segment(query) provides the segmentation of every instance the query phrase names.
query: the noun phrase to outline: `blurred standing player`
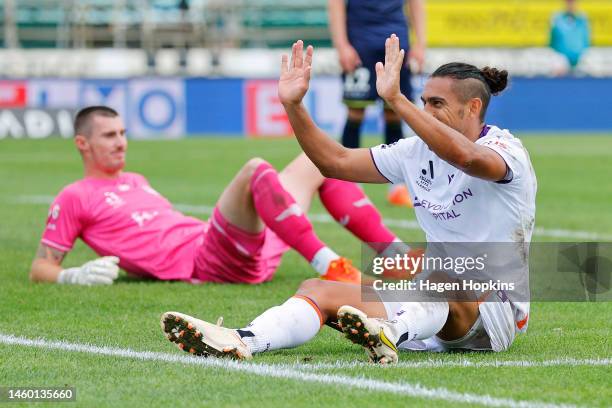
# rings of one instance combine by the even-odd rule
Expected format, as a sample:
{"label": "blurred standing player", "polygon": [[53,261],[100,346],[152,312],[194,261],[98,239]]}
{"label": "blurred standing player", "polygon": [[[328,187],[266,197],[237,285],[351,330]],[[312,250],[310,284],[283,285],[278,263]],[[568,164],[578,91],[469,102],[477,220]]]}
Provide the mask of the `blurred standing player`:
{"label": "blurred standing player", "polygon": [[[408,27],[404,11],[405,0],[372,1],[368,0],[329,0],[329,20],[332,39],[338,54],[342,70],[343,90],[343,98],[349,112],[342,136],[342,144],[350,149],[360,147],[360,133],[366,107],[377,100],[375,66],[376,62],[384,60],[384,42],[393,32],[399,37],[402,48],[409,50],[408,55],[402,68],[400,82],[401,91],[407,98],[412,99],[411,74],[411,67],[417,72],[421,72],[424,62],[426,44],[424,0],[408,0],[408,6],[410,23]],[[385,144],[392,144],[403,138],[401,118],[385,103],[384,107],[385,137]],[[388,199],[391,204],[403,206],[411,206],[410,196],[405,186],[400,184],[389,187]],[[415,37],[411,46],[409,40],[409,26],[413,28]]]}
{"label": "blurred standing player", "polygon": [[[331,215],[362,241],[374,243],[390,243],[397,239],[383,224],[379,213],[356,184],[324,178],[305,155],[301,154],[280,173],[263,159],[255,158],[248,161],[224,190],[208,222],[186,216],[172,208],[171,203],[151,187],[144,176],[124,171],[128,143],[122,118],[113,109],[103,106],[93,106],[82,110],[76,115],[74,143],[83,160],[85,177],[65,187],[51,205],[42,239],[30,273],[31,280],[73,284],[111,284],[117,277],[118,265],[131,274],[159,280],[207,281],[233,283],[259,283],[271,279],[281,260],[282,254],[291,247],[298,251],[324,279],[359,282],[360,272],[323,243],[315,234],[306,213],[316,191]],[[64,268],[60,265],[78,237],[102,257],[78,267]],[[378,244],[377,252],[386,250]]]}

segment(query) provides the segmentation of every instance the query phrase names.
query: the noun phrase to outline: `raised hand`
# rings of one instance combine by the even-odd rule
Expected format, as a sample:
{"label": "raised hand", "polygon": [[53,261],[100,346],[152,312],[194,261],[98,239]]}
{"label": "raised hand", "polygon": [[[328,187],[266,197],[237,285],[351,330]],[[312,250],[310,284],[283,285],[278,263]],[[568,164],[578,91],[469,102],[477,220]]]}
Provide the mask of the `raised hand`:
{"label": "raised hand", "polygon": [[284,54],[281,61],[281,73],[278,85],[278,96],[282,104],[300,104],[308,89],[311,74],[313,50],[312,46],[307,46],[305,58],[303,54],[303,41],[299,40],[292,45],[292,52],[291,61],[288,61],[288,56]]}
{"label": "raised hand", "polygon": [[388,102],[401,95],[400,88],[400,73],[404,60],[405,51],[399,49],[399,39],[394,33],[385,41],[385,63],[377,62],[375,67],[377,77],[376,84],[376,88],[379,95]]}

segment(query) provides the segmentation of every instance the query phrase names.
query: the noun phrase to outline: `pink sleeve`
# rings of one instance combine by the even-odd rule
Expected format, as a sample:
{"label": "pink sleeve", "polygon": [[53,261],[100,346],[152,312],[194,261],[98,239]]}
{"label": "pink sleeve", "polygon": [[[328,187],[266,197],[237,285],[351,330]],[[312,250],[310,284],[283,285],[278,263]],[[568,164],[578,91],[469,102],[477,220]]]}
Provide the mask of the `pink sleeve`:
{"label": "pink sleeve", "polygon": [[82,218],[83,208],[79,194],[71,189],[64,189],[55,199],[50,207],[46,224],[41,241],[44,244],[61,251],[66,252],[72,249],[74,242],[80,234],[82,229]]}

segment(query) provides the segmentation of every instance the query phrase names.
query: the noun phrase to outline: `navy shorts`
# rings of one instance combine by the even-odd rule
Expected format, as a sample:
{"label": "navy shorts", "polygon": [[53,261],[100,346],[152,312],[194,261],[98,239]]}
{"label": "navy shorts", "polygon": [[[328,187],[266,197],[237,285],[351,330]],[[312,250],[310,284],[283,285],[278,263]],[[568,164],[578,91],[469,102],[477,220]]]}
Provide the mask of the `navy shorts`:
{"label": "navy shorts", "polygon": [[[384,62],[385,52],[384,47],[369,47],[353,44],[363,64],[355,69],[354,73],[342,73],[343,89],[343,96],[344,102],[348,107],[363,108],[379,99],[376,89],[376,79],[375,64],[378,62]],[[403,65],[400,76],[400,90],[408,99],[412,100],[411,72],[406,61]]]}

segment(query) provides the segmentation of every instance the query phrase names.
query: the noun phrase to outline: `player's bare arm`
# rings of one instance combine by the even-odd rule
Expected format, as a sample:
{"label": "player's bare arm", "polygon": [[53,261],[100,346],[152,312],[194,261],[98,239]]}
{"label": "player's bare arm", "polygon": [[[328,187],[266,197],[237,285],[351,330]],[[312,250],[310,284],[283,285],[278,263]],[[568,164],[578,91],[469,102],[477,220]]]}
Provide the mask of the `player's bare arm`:
{"label": "player's bare arm", "polygon": [[56,282],[58,276],[62,270],[61,264],[66,255],[66,253],[41,243],[36,251],[36,255],[32,263],[30,273],[30,280],[36,282]]}
{"label": "player's bare arm", "polygon": [[48,282],[64,284],[94,285],[103,284],[112,284],[114,280],[118,277],[119,267],[118,269],[119,258],[112,256],[103,257],[87,262],[81,266],[64,269],[61,264],[66,255],[66,253],[41,243],[37,251],[36,256],[32,264],[30,274],[30,279],[34,282]]}
{"label": "player's bare arm", "polygon": [[[399,86],[399,75],[404,56],[404,50],[399,50],[399,40],[397,36],[393,35],[386,40],[386,46],[385,62],[378,62],[376,66],[377,80],[376,84],[378,93],[408,124],[423,141],[441,158],[469,175],[492,181],[498,181],[504,178],[507,171],[506,164],[502,157],[491,149],[476,144],[466,136],[435,118],[430,114],[420,109],[401,94]],[[445,104],[441,99],[434,101],[425,101],[425,103],[434,103]]]}
{"label": "player's bare arm", "polygon": [[312,66],[313,46],[308,46],[304,57],[303,44],[301,40],[293,44],[291,60],[287,55],[283,55],[281,65],[281,74],[279,82],[279,98],[287,113],[297,139],[305,153],[319,169],[324,176],[349,181],[375,183],[384,183],[389,182],[377,171],[370,154],[369,149],[347,149],[327,136],[323,131],[318,128],[303,105],[302,100],[308,89]]}

